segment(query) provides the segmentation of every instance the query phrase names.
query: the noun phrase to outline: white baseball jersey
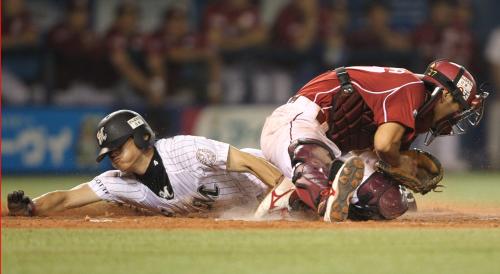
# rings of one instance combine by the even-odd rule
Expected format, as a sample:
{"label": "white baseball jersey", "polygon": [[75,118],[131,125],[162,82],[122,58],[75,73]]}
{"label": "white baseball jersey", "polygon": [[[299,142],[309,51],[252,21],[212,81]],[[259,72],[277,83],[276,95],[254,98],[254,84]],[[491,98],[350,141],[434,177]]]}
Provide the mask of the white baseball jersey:
{"label": "white baseball jersey", "polygon": [[116,170],[107,171],[87,183],[100,198],[104,200],[130,204],[170,216],[199,212],[197,204],[201,203],[212,206],[214,210],[227,209],[234,206],[251,205],[256,205],[265,195],[270,188],[251,173],[228,172],[226,168],[229,149],[228,144],[196,136],[178,136],[171,138],[158,140],[155,144],[155,148],[160,156],[170,181],[171,189],[165,188],[156,195],[149,187],[139,181],[137,176]]}

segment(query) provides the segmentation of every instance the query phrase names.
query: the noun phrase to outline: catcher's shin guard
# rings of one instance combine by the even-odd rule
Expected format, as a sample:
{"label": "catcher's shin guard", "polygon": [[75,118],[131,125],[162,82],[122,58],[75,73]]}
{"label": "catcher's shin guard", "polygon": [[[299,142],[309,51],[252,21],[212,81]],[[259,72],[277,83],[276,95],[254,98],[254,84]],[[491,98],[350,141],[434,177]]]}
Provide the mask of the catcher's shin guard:
{"label": "catcher's shin guard", "polygon": [[365,220],[389,220],[394,219],[404,214],[412,206],[416,209],[416,204],[414,199],[410,201],[406,191],[401,188],[395,180],[380,172],[374,172],[369,178],[364,181],[357,191],[357,196],[358,200],[355,204],[351,204],[349,210],[349,219],[362,221]]}
{"label": "catcher's shin guard", "polygon": [[343,165],[338,172],[329,191],[328,199],[326,201],[326,209],[323,217],[325,222],[338,222],[346,220],[348,216],[350,201],[353,194],[357,187],[359,186],[363,179],[364,173],[364,161],[359,157],[350,157]]}
{"label": "catcher's shin guard", "polygon": [[331,188],[331,170],[334,157],[328,146],[318,140],[310,139],[298,139],[289,146],[289,152],[293,168],[293,176],[292,181],[296,187],[296,192],[299,199],[312,209],[317,211],[319,203],[326,198],[321,194]]}

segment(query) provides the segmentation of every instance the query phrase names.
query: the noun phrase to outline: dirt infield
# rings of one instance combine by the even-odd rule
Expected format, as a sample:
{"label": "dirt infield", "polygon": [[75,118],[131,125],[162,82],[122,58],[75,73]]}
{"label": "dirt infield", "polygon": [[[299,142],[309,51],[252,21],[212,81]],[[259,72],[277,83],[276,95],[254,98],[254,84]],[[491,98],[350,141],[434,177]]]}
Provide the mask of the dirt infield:
{"label": "dirt infield", "polygon": [[186,217],[173,217],[155,216],[148,212],[129,207],[100,202],[96,204],[79,209],[66,211],[53,216],[28,218],[24,217],[14,217],[4,216],[6,211],[2,210],[2,228],[82,228],[139,229],[282,229],[305,228],[309,229],[386,228],[500,228],[500,208],[475,207],[455,205],[433,204],[426,204],[420,207],[418,212],[408,213],[395,220],[389,221],[348,222],[331,224],[316,220],[276,220],[256,221],[237,213],[221,215],[217,218],[213,216],[201,215]]}

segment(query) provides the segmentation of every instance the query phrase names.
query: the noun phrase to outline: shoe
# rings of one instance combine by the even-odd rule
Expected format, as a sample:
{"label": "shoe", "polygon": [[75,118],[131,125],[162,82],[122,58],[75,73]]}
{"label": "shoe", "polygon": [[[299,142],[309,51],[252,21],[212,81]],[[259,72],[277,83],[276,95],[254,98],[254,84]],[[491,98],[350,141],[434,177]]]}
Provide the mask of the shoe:
{"label": "shoe", "polygon": [[254,218],[259,219],[271,214],[276,213],[282,213],[291,211],[290,204],[290,199],[292,195],[295,191],[295,186],[289,178],[284,178],[281,182],[270,191],[262,201],[255,212],[254,214]]}
{"label": "shoe", "polygon": [[328,189],[329,193],[329,197],[326,201],[326,209],[324,215],[324,222],[337,222],[346,221],[348,214],[350,200],[354,192],[363,180],[364,172],[364,161],[359,157],[350,157],[343,165],[340,169],[335,178],[330,189]]}

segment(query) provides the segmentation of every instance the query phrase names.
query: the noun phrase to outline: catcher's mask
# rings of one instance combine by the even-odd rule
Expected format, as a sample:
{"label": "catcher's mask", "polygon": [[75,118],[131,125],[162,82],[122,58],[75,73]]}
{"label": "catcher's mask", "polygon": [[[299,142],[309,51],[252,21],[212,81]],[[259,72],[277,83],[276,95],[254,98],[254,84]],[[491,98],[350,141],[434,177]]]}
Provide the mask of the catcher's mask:
{"label": "catcher's mask", "polygon": [[141,115],[133,111],[127,110],[118,110],[108,115],[100,121],[97,127],[96,137],[100,148],[96,161],[99,162],[107,155],[113,151],[121,147],[129,138],[133,138],[135,145],[141,149],[145,149],[153,145],[155,140],[155,135],[151,128]]}
{"label": "catcher's mask", "polygon": [[436,137],[452,135],[457,135],[465,133],[470,127],[474,127],[478,125],[484,113],[484,103],[489,94],[484,89],[484,84],[480,87],[478,93],[476,82],[473,76],[462,66],[447,60],[438,60],[431,63],[426,70],[423,77],[423,81],[431,84],[435,87],[432,92],[429,99],[421,108],[417,113],[416,118],[429,112],[435,104],[437,98],[439,98],[444,90],[448,90],[452,96],[454,101],[459,104],[460,110],[445,117],[436,123],[436,125],[429,130],[425,140],[425,145],[429,145]]}

